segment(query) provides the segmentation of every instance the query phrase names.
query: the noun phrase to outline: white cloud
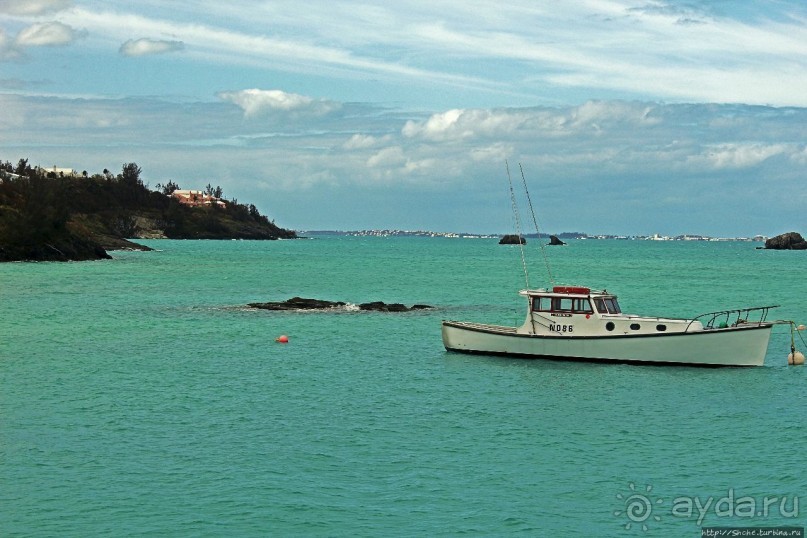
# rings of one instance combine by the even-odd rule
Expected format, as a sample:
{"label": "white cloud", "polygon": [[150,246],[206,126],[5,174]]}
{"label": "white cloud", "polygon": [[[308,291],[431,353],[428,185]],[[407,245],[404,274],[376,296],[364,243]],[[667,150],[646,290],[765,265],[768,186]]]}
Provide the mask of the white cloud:
{"label": "white cloud", "polygon": [[652,125],[659,123],[660,118],[650,116],[654,107],[643,103],[631,103],[618,101],[614,102],[596,101],[589,101],[571,111],[572,124],[576,126],[597,126],[603,122],[612,122]]}
{"label": "white cloud", "polygon": [[367,160],[366,165],[372,179],[389,183],[417,184],[422,185],[441,183],[447,171],[441,169],[439,177],[435,177],[440,162],[437,158],[430,157],[428,151],[424,152],[416,148],[405,148],[401,146],[392,146],[380,150],[374,154]]}
{"label": "white cloud", "polygon": [[0,61],[16,60],[21,57],[20,49],[16,48],[14,42],[8,36],[2,28],[0,28]]}
{"label": "white cloud", "polygon": [[76,31],[71,26],[55,21],[54,22],[40,23],[34,24],[20,31],[15,40],[16,45],[21,47],[36,46],[61,46],[70,44],[77,39],[86,35],[86,32]]}
{"label": "white cloud", "polygon": [[526,118],[522,113],[512,111],[473,109],[467,110],[453,109],[445,112],[434,114],[424,121],[407,121],[402,130],[403,135],[410,138],[419,137],[429,140],[469,139],[483,137],[498,136],[513,132],[520,128]]}
{"label": "white cloud", "polygon": [[536,108],[528,109],[456,109],[434,114],[424,120],[408,120],[402,130],[403,136],[411,138],[421,138],[434,141],[443,140],[472,140],[516,136],[520,132],[538,131],[541,136],[567,136],[579,132],[598,132],[616,125],[651,126],[662,122],[661,118],[653,116],[654,106],[639,102],[605,101],[589,101],[580,106],[563,109]]}
{"label": "white cloud", "polygon": [[667,3],[644,4],[630,0],[560,3],[550,9],[534,2],[514,0],[505,5],[477,1],[460,9],[448,2],[427,4],[409,1],[370,6],[354,1],[322,5],[301,15],[304,4],[289,2],[226,4],[209,1],[161,5],[157,2],[114,4],[84,4],[60,14],[62,22],[88,28],[98,41],[133,39],[146,34],[185,43],[190,59],[207,64],[247,67],[268,72],[362,81],[362,86],[333,97],[345,100],[349,91],[370,94],[368,76],[399,94],[374,93],[392,101],[411,94],[436,97],[448,108],[466,106],[463,102],[452,102],[446,87],[462,87],[463,94],[478,98],[469,103],[525,104],[544,103],[577,103],[590,98],[728,102],[802,106],[807,104],[807,94],[799,89],[807,86],[805,9],[793,0],[770,8],[771,16],[732,17],[732,11],[745,12],[752,8],[724,9],[719,15],[690,7],[669,8]]}
{"label": "white cloud", "polygon": [[711,146],[707,148],[707,153],[702,157],[716,169],[737,169],[753,167],[758,165],[770,158],[778,155],[787,154],[796,155],[798,150],[787,144],[730,143]]}
{"label": "white cloud", "polygon": [[245,116],[250,117],[273,111],[292,112],[308,112],[318,115],[324,115],[340,106],[336,103],[315,99],[310,97],[278,90],[247,89],[239,91],[220,92],[216,95],[221,99],[237,105],[244,111]]}
{"label": "white cloud", "polygon": [[[408,121],[403,128],[402,133],[408,137],[423,136],[431,139],[442,138],[448,133],[456,131],[456,127],[459,120],[465,111],[460,109],[455,109],[440,113],[434,114],[425,122]],[[473,134],[467,132],[465,134]]]}
{"label": "white cloud", "polygon": [[[402,62],[353,53],[350,49],[316,43],[316,39],[308,36],[299,37],[296,23],[292,35],[267,32],[267,28],[274,28],[276,21],[271,18],[261,18],[262,10],[257,10],[252,6],[240,13],[233,4],[229,4],[219,18],[211,19],[208,24],[201,22],[180,22],[132,13],[75,8],[61,16],[62,20],[73,21],[91,30],[94,35],[117,36],[123,27],[128,32],[175,37],[193,49],[194,57],[203,61],[217,64],[236,65],[265,69],[269,66],[273,69],[321,75],[324,68],[342,76],[371,73],[399,79],[427,79],[455,85],[485,84],[480,78],[409,66]],[[247,20],[248,29],[236,31],[222,24],[221,17],[229,20],[240,15]],[[196,8],[192,16],[204,18],[206,9]],[[210,13],[220,11],[210,4]],[[299,14],[294,14],[295,23],[300,20]]]}
{"label": "white cloud", "polygon": [[376,153],[367,160],[367,166],[370,168],[378,168],[382,167],[387,168],[393,167],[398,167],[406,163],[406,158],[403,149],[399,146],[395,146],[382,149]]}
{"label": "white cloud", "polygon": [[135,57],[148,55],[161,54],[180,51],[184,49],[184,43],[180,41],[164,40],[157,40],[142,38],[141,39],[129,40],[123,43],[118,51],[125,56]]}
{"label": "white cloud", "polygon": [[348,141],[344,143],[342,147],[347,150],[370,149],[380,144],[389,142],[391,138],[389,135],[381,137],[377,137],[370,135],[358,134],[354,134]]}
{"label": "white cloud", "polygon": [[[432,158],[428,158],[424,159],[407,161],[404,167],[405,174],[419,174],[421,175],[429,173],[433,173],[439,164],[438,159]],[[434,182],[435,178],[430,176],[429,180]]]}
{"label": "white cloud", "polygon": [[0,0],[0,13],[22,16],[35,16],[65,9],[69,7],[73,3],[69,0]]}
{"label": "white cloud", "polygon": [[791,161],[792,161],[798,165],[803,166],[807,165],[807,146],[802,146],[800,150],[796,149],[790,156]]}
{"label": "white cloud", "polygon": [[487,146],[472,149],[470,153],[471,159],[477,162],[492,162],[501,163],[508,159],[513,155],[514,151],[512,144],[506,143],[494,143]]}

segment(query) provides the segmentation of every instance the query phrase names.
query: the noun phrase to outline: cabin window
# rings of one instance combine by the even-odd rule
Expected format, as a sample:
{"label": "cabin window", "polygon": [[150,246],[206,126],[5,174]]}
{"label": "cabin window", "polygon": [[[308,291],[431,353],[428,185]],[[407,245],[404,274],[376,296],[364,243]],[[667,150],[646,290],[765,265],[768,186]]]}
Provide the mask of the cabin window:
{"label": "cabin window", "polygon": [[576,299],[573,299],[573,310],[578,313],[592,313],[593,311],[590,303],[587,298],[580,298]]}
{"label": "cabin window", "polygon": [[607,308],[608,314],[618,314],[622,312],[615,297],[610,297],[605,299],[604,300],[605,304]]}
{"label": "cabin window", "polygon": [[641,326],[637,323],[634,323],[630,325],[630,329],[636,331],[636,330],[640,330]]}
{"label": "cabin window", "polygon": [[656,330],[659,332],[664,332],[667,330],[667,326],[663,324],[660,324],[656,326]]}
{"label": "cabin window", "polygon": [[599,313],[606,313],[608,312],[607,308],[603,299],[598,298],[594,300],[596,308]]}
{"label": "cabin window", "polygon": [[572,307],[573,299],[568,298],[552,297],[552,311],[561,311],[563,312],[572,311]]}
{"label": "cabin window", "polygon": [[559,312],[570,312],[587,314],[594,313],[591,304],[587,298],[545,297],[533,297],[532,302],[532,310],[546,312],[546,311]]}
{"label": "cabin window", "polygon": [[533,297],[533,311],[550,311],[551,305],[550,298],[546,297]]}
{"label": "cabin window", "polygon": [[605,327],[607,331],[613,331],[615,327],[615,324],[612,322],[608,322]]}

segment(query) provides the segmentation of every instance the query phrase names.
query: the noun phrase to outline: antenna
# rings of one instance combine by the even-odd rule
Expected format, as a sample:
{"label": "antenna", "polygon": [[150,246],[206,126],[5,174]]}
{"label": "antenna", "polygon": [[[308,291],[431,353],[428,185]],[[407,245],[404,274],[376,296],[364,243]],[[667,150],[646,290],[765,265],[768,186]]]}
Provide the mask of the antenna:
{"label": "antenna", "polygon": [[[540,232],[538,223],[529,192],[521,163],[519,163],[520,170],[523,184],[530,210],[533,222],[535,227],[538,240],[550,283],[553,287],[555,283],[551,270],[547,255],[546,254],[545,247],[540,237]],[[511,189],[512,191],[512,184]]]}
{"label": "antenna", "polygon": [[508,160],[505,161],[511,198],[512,209],[515,221],[516,232],[518,240],[525,279],[526,289],[529,289],[529,278],[525,255],[524,248],[520,217],[517,205],[510,173]]}

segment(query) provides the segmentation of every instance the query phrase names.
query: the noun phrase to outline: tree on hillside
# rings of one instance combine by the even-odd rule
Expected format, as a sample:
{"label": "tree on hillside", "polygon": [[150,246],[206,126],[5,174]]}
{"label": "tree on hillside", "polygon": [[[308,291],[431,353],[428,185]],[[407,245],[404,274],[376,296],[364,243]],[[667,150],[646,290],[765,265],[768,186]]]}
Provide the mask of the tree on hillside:
{"label": "tree on hillside", "polygon": [[179,185],[171,180],[169,180],[167,184],[163,185],[157,183],[156,187],[158,191],[167,196],[170,196],[175,191],[180,189]]}
{"label": "tree on hillside", "polygon": [[28,159],[23,159],[21,158],[18,162],[17,166],[13,172],[19,175],[27,175],[31,173],[31,168],[28,163]]}
{"label": "tree on hillside", "polygon": [[214,197],[218,199],[221,199],[223,195],[223,189],[219,186],[214,187],[209,182],[204,191],[205,195]]}
{"label": "tree on hillside", "polygon": [[70,211],[65,202],[67,195],[65,183],[50,181],[39,173],[31,172],[29,176],[24,176],[13,181],[3,183],[4,188],[0,194],[0,206],[7,206],[0,220],[0,242],[9,245],[32,245],[44,243],[62,232],[68,219]]}
{"label": "tree on hillside", "polygon": [[127,163],[123,165],[121,174],[120,174],[119,178],[124,184],[133,185],[143,185],[140,177],[142,170],[136,163],[132,162],[133,163]]}
{"label": "tree on hillside", "polygon": [[121,172],[117,177],[117,184],[114,189],[117,191],[123,206],[128,207],[142,203],[147,198],[149,194],[140,177],[142,170],[135,162],[124,164]]}

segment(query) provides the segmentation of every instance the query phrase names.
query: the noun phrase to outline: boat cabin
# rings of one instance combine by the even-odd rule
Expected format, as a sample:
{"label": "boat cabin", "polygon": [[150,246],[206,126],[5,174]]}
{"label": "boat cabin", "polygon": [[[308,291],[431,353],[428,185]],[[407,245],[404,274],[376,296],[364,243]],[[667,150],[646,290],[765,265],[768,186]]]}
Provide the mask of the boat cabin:
{"label": "boat cabin", "polygon": [[700,322],[690,320],[635,316],[623,314],[616,296],[604,290],[593,290],[587,287],[567,286],[556,286],[551,289],[524,290],[519,293],[528,298],[528,310],[526,322],[518,329],[519,333],[550,336],[605,336],[651,334],[703,330]]}

